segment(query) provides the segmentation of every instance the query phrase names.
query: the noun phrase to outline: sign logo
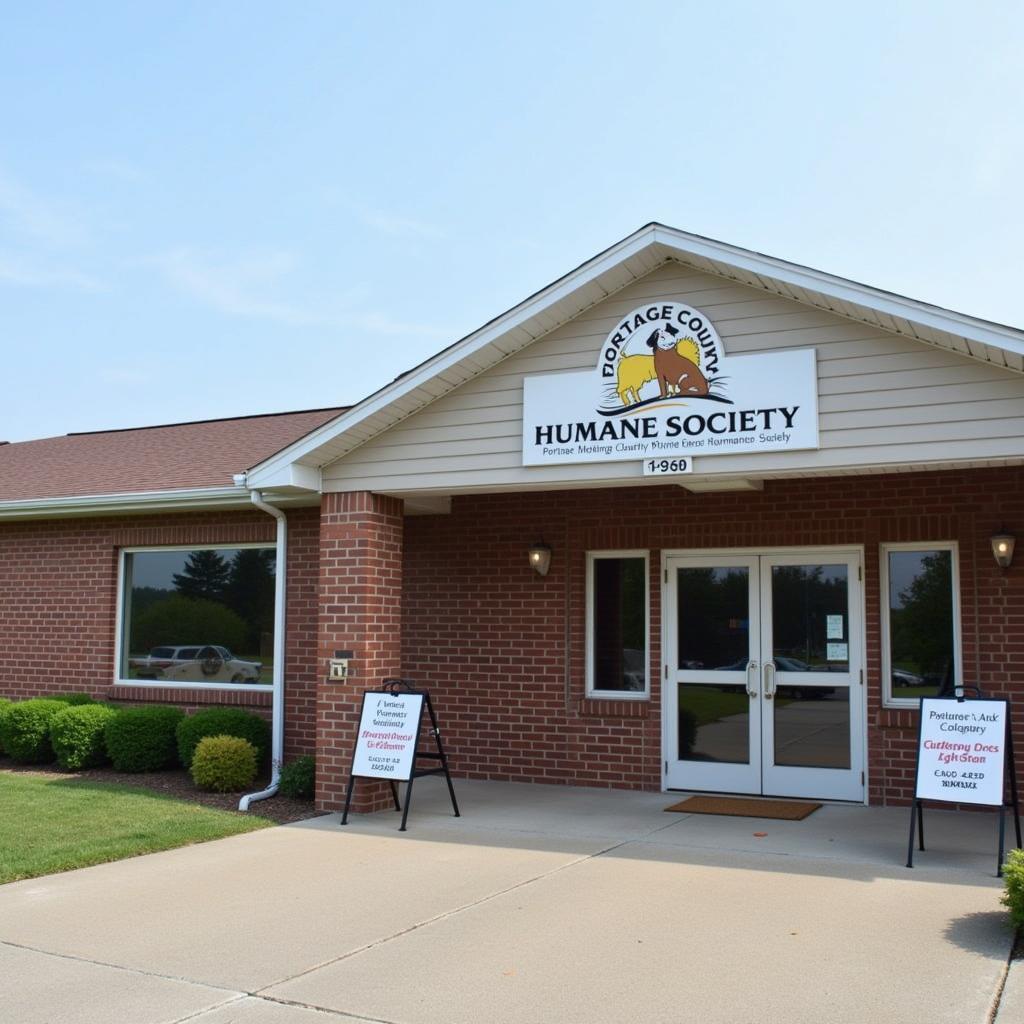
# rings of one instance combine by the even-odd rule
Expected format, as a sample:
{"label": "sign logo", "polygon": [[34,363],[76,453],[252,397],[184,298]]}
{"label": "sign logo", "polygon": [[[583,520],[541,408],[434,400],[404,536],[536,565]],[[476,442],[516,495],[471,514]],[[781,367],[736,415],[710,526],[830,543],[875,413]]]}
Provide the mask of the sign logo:
{"label": "sign logo", "polygon": [[732,404],[727,396],[726,379],[722,373],[723,355],[721,341],[709,319],[697,309],[673,301],[639,307],[628,314],[605,340],[596,366],[601,389],[597,412],[605,416],[617,416],[657,403],[672,402],[677,404],[697,399],[704,399]]}
{"label": "sign logo", "polygon": [[682,300],[659,300],[631,310],[603,340],[594,369],[524,377],[523,390],[523,465],[670,459],[811,449],[818,447],[815,350],[785,349],[727,357],[717,330],[704,313]]}

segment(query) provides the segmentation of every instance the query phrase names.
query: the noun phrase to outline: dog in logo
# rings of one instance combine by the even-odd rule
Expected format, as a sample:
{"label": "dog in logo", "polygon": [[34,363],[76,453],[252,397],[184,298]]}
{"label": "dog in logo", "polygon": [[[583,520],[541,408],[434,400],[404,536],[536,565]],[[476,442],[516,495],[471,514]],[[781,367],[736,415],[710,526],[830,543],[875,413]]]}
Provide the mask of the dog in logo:
{"label": "dog in logo", "polygon": [[[654,330],[645,343],[653,350],[654,367],[662,398],[686,394],[705,397],[710,391],[708,382],[695,361],[679,351],[688,339],[677,342],[678,330],[670,324]],[[694,350],[696,346],[685,346]]]}
{"label": "dog in logo", "polygon": [[657,379],[654,356],[645,355],[625,355],[620,358],[616,371],[616,391],[623,406],[639,403],[641,389],[647,383]]}

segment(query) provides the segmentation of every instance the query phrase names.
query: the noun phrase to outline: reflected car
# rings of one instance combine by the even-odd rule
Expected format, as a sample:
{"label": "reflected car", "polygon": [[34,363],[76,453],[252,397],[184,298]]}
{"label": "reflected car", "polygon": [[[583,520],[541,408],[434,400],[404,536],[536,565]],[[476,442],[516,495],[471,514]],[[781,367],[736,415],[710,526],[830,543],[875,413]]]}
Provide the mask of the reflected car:
{"label": "reflected car", "polygon": [[623,648],[623,690],[641,692],[646,689],[645,651],[636,649]]}
{"label": "reflected car", "polygon": [[136,678],[176,682],[210,682],[255,683],[259,681],[262,663],[243,660],[235,657],[227,647],[219,645],[169,645],[152,648],[147,656],[129,659],[129,666]]}
{"label": "reflected car", "polygon": [[893,687],[916,687],[925,685],[927,681],[924,677],[915,673],[901,669],[893,668],[891,674]]}

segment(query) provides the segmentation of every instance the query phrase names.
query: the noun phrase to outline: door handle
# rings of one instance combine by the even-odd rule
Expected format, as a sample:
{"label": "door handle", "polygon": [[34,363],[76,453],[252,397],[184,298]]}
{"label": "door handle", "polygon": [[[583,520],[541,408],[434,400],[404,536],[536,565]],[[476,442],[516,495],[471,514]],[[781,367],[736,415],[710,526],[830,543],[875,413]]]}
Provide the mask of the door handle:
{"label": "door handle", "polygon": [[765,700],[772,700],[776,693],[775,666],[773,661],[769,660],[764,663],[763,670],[763,691]]}
{"label": "door handle", "polygon": [[758,666],[755,660],[748,661],[746,672],[746,690],[748,697],[755,698],[759,695],[756,686],[752,687],[750,680],[750,674],[752,670],[755,674],[755,684],[756,682],[756,671]]}

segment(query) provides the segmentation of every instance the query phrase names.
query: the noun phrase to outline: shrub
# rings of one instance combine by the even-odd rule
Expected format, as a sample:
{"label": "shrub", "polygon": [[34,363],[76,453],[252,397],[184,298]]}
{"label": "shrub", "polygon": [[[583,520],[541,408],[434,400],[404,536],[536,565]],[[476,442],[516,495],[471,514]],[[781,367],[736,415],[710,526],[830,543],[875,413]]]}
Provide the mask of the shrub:
{"label": "shrub", "polygon": [[5,713],[13,704],[8,698],[0,698],[0,755],[2,755],[5,751],[2,740],[3,730],[3,720]]}
{"label": "shrub", "polygon": [[75,706],[90,705],[96,703],[93,697],[86,693],[80,692],[76,693],[56,694],[46,695],[46,699],[61,701],[63,703],[69,706]]}
{"label": "shrub", "polygon": [[189,769],[198,743],[207,736],[231,736],[248,740],[256,750],[258,763],[263,763],[268,751],[270,742],[270,728],[267,722],[257,715],[237,708],[221,707],[210,707],[186,718],[177,725],[178,756],[183,766]]}
{"label": "shrub", "polygon": [[65,770],[77,770],[104,764],[108,759],[104,738],[104,731],[109,721],[120,712],[103,705],[91,702],[91,704],[66,706],[54,716],[50,726],[50,739],[59,766]]}
{"label": "shrub", "polygon": [[280,776],[279,789],[283,795],[301,799],[312,799],[314,795],[315,783],[315,761],[312,756],[304,755],[283,766]]}
{"label": "shrub", "polygon": [[24,763],[46,763],[55,759],[49,736],[50,724],[57,713],[65,709],[66,705],[59,701],[37,698],[16,703],[6,709],[0,721],[0,742],[9,755],[16,761]]}
{"label": "shrub", "polygon": [[175,730],[184,713],[176,708],[164,706],[126,707],[107,722],[104,732],[105,745],[115,770],[126,772],[154,771],[175,765],[177,761],[175,738]]}
{"label": "shrub", "polygon": [[255,778],[257,770],[257,753],[254,745],[244,738],[226,735],[202,737],[195,749],[191,765],[191,775],[196,785],[203,789],[219,792],[236,792],[249,787]]}
{"label": "shrub", "polygon": [[1002,903],[1008,907],[1014,925],[1020,928],[1024,928],[1024,850],[1019,849],[1010,851],[1004,869],[1005,891],[1001,899]]}

